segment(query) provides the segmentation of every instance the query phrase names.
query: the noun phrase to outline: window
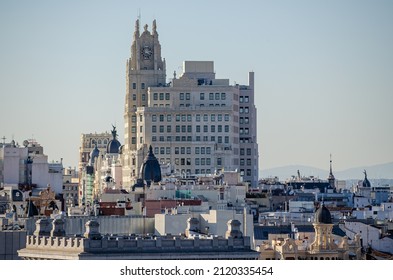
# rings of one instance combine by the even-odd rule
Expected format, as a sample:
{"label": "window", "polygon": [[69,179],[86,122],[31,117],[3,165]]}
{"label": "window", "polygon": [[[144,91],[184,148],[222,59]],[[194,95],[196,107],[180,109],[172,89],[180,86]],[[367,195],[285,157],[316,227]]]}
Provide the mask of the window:
{"label": "window", "polygon": [[187,116],[187,121],[191,122],[192,120],[192,116],[193,115],[189,114]]}
{"label": "window", "polygon": [[205,158],[201,158],[201,165],[205,165]]}
{"label": "window", "polygon": [[195,147],[195,154],[199,154],[200,152],[200,148],[199,147]]}
{"label": "window", "polygon": [[191,154],[191,147],[187,147],[186,150],[186,154]]}
{"label": "window", "polygon": [[176,125],[175,129],[177,133],[180,133],[180,125]]}
{"label": "window", "polygon": [[180,121],[180,117],[181,119],[180,115],[181,114],[176,114],[176,121]]}
{"label": "window", "polygon": [[164,125],[160,125],[159,130],[160,133],[164,133]]}
{"label": "window", "polygon": [[140,133],[144,132],[143,131],[143,126],[140,126]]}
{"label": "window", "polygon": [[179,154],[179,147],[175,147],[175,154]]}
{"label": "window", "polygon": [[182,100],[184,100],[184,93],[180,93],[179,95],[179,99]]}
{"label": "window", "polygon": [[157,128],[156,125],[153,125],[152,128],[152,133],[156,133],[157,132]]}
{"label": "window", "polygon": [[211,132],[214,133],[215,131],[215,125],[211,125]]}
{"label": "window", "polygon": [[169,142],[173,141],[172,140],[171,136],[167,136],[167,141]]}
{"label": "window", "polygon": [[159,115],[159,118],[160,122],[164,122],[164,115]]}
{"label": "window", "polygon": [[140,137],[140,144],[143,144],[143,137]]}
{"label": "window", "polygon": [[200,159],[199,158],[195,158],[195,165],[200,165]]}
{"label": "window", "polygon": [[224,141],[227,145],[229,142],[229,136],[225,136]]}
{"label": "window", "polygon": [[224,131],[227,132],[229,132],[229,125],[225,125],[224,127]]}
{"label": "window", "polygon": [[159,147],[155,147],[154,150],[154,154],[158,154],[159,152]]}
{"label": "window", "polygon": [[165,147],[160,147],[160,154],[165,154]]}
{"label": "window", "polygon": [[205,125],[203,127],[203,132],[208,132],[208,127],[209,126]]}
{"label": "window", "polygon": [[185,154],[185,147],[181,147],[180,152],[181,150],[181,154]]}
{"label": "window", "polygon": [[211,121],[215,121],[215,114],[211,114]]}
{"label": "window", "polygon": [[222,114],[218,114],[217,116],[217,120],[220,121],[222,121]]}
{"label": "window", "polygon": [[171,114],[167,115],[167,122],[171,122],[171,115],[169,115]]}
{"label": "window", "polygon": [[245,128],[244,131],[244,132],[247,136],[249,133],[249,128]]}
{"label": "window", "polygon": [[145,83],[141,83],[141,89],[145,89]]}
{"label": "window", "polygon": [[243,113],[244,112],[244,108],[242,107],[239,108],[239,113]]}
{"label": "window", "polygon": [[249,113],[249,107],[245,107],[244,110],[245,113]]}
{"label": "window", "polygon": [[186,100],[190,100],[190,93],[186,93]]}
{"label": "window", "polygon": [[249,117],[245,117],[244,119],[244,123],[247,124],[249,123]]}
{"label": "window", "polygon": [[183,123],[184,122],[186,121],[186,115],[181,115],[181,119]]}
{"label": "window", "polygon": [[187,128],[187,132],[190,133],[192,132],[192,125],[188,125]]}
{"label": "window", "polygon": [[136,89],[136,83],[133,83],[132,85],[133,89]]}
{"label": "window", "polygon": [[204,93],[200,93],[200,100],[204,100]]}
{"label": "window", "polygon": [[218,143],[222,143],[222,136],[218,136]]}
{"label": "window", "polygon": [[181,126],[181,130],[184,134],[186,131],[186,126],[184,125]]}
{"label": "window", "polygon": [[229,114],[225,114],[224,119],[225,121],[229,121]]}
{"label": "window", "polygon": [[192,142],[192,136],[187,136],[187,140],[188,142]]}
{"label": "window", "polygon": [[196,114],[196,121],[199,122],[200,122],[200,114]]}
{"label": "window", "polygon": [[170,147],[166,147],[166,154],[170,154],[171,152],[171,148]]}
{"label": "window", "polygon": [[159,93],[159,98],[160,100],[164,100],[164,93]]}
{"label": "window", "polygon": [[170,100],[170,93],[165,93],[165,98],[166,100]]}
{"label": "window", "polygon": [[242,148],[240,150],[240,155],[245,155],[245,150],[246,149]]}
{"label": "window", "polygon": [[211,158],[206,158],[206,165],[211,165]]}
{"label": "window", "polygon": [[133,94],[132,97],[133,101],[136,101],[136,94]]}
{"label": "window", "polygon": [[200,125],[197,125],[196,128],[196,132],[199,133],[200,131]]}
{"label": "window", "polygon": [[208,136],[203,136],[203,141],[206,141],[204,142],[208,141]]}
{"label": "window", "polygon": [[153,93],[153,100],[158,100],[158,93]]}
{"label": "window", "polygon": [[171,133],[171,125],[167,125],[167,132],[170,133]]}
{"label": "window", "polygon": [[201,154],[205,154],[205,147],[201,147]]}
{"label": "window", "polygon": [[208,120],[208,115],[206,114],[204,114],[203,119],[204,122],[207,122]]}
{"label": "window", "polygon": [[200,136],[196,136],[196,141],[199,141],[197,142],[201,141],[201,137]]}
{"label": "window", "polygon": [[251,166],[251,159],[247,159],[247,165]]}
{"label": "window", "polygon": [[142,122],[143,118],[143,115],[141,114],[140,113],[139,118],[140,120],[138,121]]}
{"label": "window", "polygon": [[136,126],[132,126],[131,128],[131,132],[134,133],[136,133]]}
{"label": "window", "polygon": [[146,101],[146,94],[142,94],[142,101]]}
{"label": "window", "polygon": [[180,136],[176,136],[175,139],[175,141],[180,141]]}
{"label": "window", "polygon": [[220,100],[220,93],[215,93],[215,100]]}
{"label": "window", "polygon": [[214,142],[215,142],[215,136],[211,136],[211,141]]}
{"label": "window", "polygon": [[247,176],[251,176],[252,174],[251,169],[247,169],[247,173],[246,174]]}
{"label": "window", "polygon": [[217,128],[217,132],[222,132],[222,125],[218,125]]}
{"label": "window", "polygon": [[221,93],[221,100],[225,100],[226,98],[226,93]]}
{"label": "window", "polygon": [[240,159],[240,165],[243,166],[245,161],[244,159]]}
{"label": "window", "polygon": [[251,155],[251,148],[247,148],[247,155]]}
{"label": "window", "polygon": [[214,100],[214,93],[209,93],[209,100]]}
{"label": "window", "polygon": [[206,154],[211,154],[211,148],[210,147],[206,147]]}
{"label": "window", "polygon": [[245,96],[244,101],[246,103],[250,102],[249,101],[249,97],[247,96]]}
{"label": "window", "polygon": [[222,165],[222,159],[221,158],[217,158],[217,165],[220,166]]}
{"label": "window", "polygon": [[136,144],[136,137],[132,137],[131,139],[131,143],[134,144]]}
{"label": "window", "polygon": [[243,96],[240,96],[239,103],[243,103]]}

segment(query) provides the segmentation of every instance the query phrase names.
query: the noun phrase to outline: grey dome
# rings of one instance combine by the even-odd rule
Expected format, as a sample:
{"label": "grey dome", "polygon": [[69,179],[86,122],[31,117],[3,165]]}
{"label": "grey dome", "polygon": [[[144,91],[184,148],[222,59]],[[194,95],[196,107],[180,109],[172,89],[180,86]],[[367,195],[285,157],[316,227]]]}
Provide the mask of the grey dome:
{"label": "grey dome", "polygon": [[161,170],[160,165],[152,150],[152,146],[150,145],[148,154],[146,157],[142,166],[142,179],[146,181],[148,186],[150,185],[151,181],[156,182],[160,182],[162,178],[161,175]]}
{"label": "grey dome", "polygon": [[362,186],[365,187],[371,187],[371,183],[370,182],[367,178],[367,174],[365,169],[364,171],[365,177],[362,183]]}
{"label": "grey dome", "polygon": [[94,144],[94,149],[91,151],[90,156],[90,163],[91,165],[94,164],[96,158],[98,158],[100,151],[98,149],[96,144]]}
{"label": "grey dome", "polygon": [[116,139],[117,135],[116,127],[114,125],[113,128],[112,133],[113,139],[108,142],[107,147],[107,153],[114,154],[118,154],[119,152],[120,146],[121,148],[121,143]]}
{"label": "grey dome", "polygon": [[325,207],[324,203],[323,205],[319,207],[315,213],[315,222],[317,223],[328,224],[332,224],[331,214],[329,210]]}

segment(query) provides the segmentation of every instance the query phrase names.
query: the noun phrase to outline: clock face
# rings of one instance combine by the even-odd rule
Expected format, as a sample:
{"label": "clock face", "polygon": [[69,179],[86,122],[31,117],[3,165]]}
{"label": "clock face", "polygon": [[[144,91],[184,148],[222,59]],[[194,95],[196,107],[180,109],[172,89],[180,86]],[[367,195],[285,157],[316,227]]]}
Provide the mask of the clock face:
{"label": "clock face", "polygon": [[148,46],[144,46],[141,51],[142,58],[146,60],[152,59],[151,58],[153,53],[152,49]]}

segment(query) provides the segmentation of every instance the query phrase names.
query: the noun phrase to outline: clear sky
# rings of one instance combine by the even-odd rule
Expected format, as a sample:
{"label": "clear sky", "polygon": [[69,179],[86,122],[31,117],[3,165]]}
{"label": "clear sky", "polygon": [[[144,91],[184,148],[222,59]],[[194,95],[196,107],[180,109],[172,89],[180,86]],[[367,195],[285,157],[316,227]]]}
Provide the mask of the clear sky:
{"label": "clear sky", "polygon": [[294,164],[301,164],[327,169],[331,152],[336,170],[365,165],[393,162],[393,1],[334,0],[330,1],[213,1],[209,0],[189,1],[51,1],[0,1],[0,137],[6,136],[8,142],[13,138],[21,144],[24,139],[34,138],[42,145],[50,160],[64,159],[64,166],[77,166],[81,133],[110,131],[112,124],[117,124],[120,142],[124,143],[125,64],[129,54],[136,16],[141,12],[141,26],[156,19],[163,55],[167,63],[167,79],[171,78],[174,70],[181,74],[182,60],[215,60],[216,78],[229,78],[231,83],[247,84],[248,71],[255,71],[255,90],[258,115],[258,137],[261,169]]}

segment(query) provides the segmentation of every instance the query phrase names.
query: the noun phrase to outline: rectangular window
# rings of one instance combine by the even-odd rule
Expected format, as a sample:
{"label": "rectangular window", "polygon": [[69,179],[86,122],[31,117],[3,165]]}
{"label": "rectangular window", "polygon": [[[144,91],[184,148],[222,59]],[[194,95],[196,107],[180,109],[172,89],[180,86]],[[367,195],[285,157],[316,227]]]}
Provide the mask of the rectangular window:
{"label": "rectangular window", "polygon": [[176,125],[175,129],[177,133],[180,133],[180,126],[178,125]]}
{"label": "rectangular window", "polygon": [[218,114],[217,116],[217,120],[220,121],[222,121],[222,114]]}
{"label": "rectangular window", "polygon": [[247,96],[245,96],[244,101],[246,103],[250,102],[249,101],[249,97]]}
{"label": "rectangular window", "polygon": [[220,166],[222,165],[222,158],[217,158],[217,165]]}
{"label": "rectangular window", "polygon": [[211,114],[211,121],[215,121],[215,114]]}
{"label": "rectangular window", "polygon": [[140,137],[140,144],[143,144],[143,137]]}
{"label": "rectangular window", "polygon": [[220,132],[218,133],[222,132],[222,125],[218,125],[217,128],[217,132]]}
{"label": "rectangular window", "polygon": [[245,151],[244,148],[241,148],[240,151],[240,155],[245,155]]}
{"label": "rectangular window", "polygon": [[181,115],[181,119],[183,123],[184,122],[186,121],[186,115],[182,114],[184,115]]}
{"label": "rectangular window", "polygon": [[214,100],[214,93],[209,93],[209,100]]}
{"label": "rectangular window", "polygon": [[133,101],[136,101],[136,94],[133,94],[133,99],[132,97]]}
{"label": "rectangular window", "polygon": [[196,141],[199,141],[197,142],[201,141],[201,137],[200,136],[196,136]]}
{"label": "rectangular window", "polygon": [[158,93],[153,93],[153,100],[158,100]]}
{"label": "rectangular window", "polygon": [[175,141],[180,141],[181,137],[180,139],[180,136],[176,136],[175,139]]}
{"label": "rectangular window", "polygon": [[243,113],[244,112],[244,108],[242,107],[239,108],[239,113]]}
{"label": "rectangular window", "polygon": [[170,100],[170,93],[165,93],[165,98],[166,100]]}
{"label": "rectangular window", "polygon": [[207,142],[208,140],[208,136],[203,136],[203,141]]}
{"label": "rectangular window", "polygon": [[184,93],[180,93],[179,95],[179,99],[182,100],[184,100]]}
{"label": "rectangular window", "polygon": [[251,159],[247,159],[247,165],[251,166]]}
{"label": "rectangular window", "polygon": [[190,100],[190,93],[186,93],[186,100]]}
{"label": "rectangular window", "polygon": [[239,103],[243,103],[243,96],[240,96],[239,101]]}
{"label": "rectangular window", "polygon": [[159,147],[155,147],[154,150],[154,154],[158,154],[159,152]]}
{"label": "rectangular window", "polygon": [[226,93],[221,93],[221,100],[225,100],[226,98]]}
{"label": "rectangular window", "polygon": [[159,93],[159,98],[160,100],[164,100],[164,93]]}
{"label": "rectangular window", "polygon": [[205,154],[205,147],[201,147],[201,154]]}
{"label": "rectangular window", "polygon": [[224,141],[227,145],[229,142],[229,136],[225,136]]}
{"label": "rectangular window", "polygon": [[229,121],[229,114],[225,114],[224,119],[225,121]]}
{"label": "rectangular window", "polygon": [[247,148],[247,155],[251,155],[251,148]]}
{"label": "rectangular window", "polygon": [[215,93],[215,100],[220,100],[220,93]]}
{"label": "rectangular window", "polygon": [[175,147],[175,154],[179,154],[179,147]]}
{"label": "rectangular window", "polygon": [[211,136],[211,141],[214,142],[215,142],[215,136]]}
{"label": "rectangular window", "polygon": [[181,147],[180,152],[181,150],[181,154],[185,154],[185,147]]}
{"label": "rectangular window", "polygon": [[197,125],[196,128],[196,132],[199,133],[200,131],[200,125]]}
{"label": "rectangular window", "polygon": [[136,89],[136,83],[133,83],[132,85],[133,89]]}
{"label": "rectangular window", "polygon": [[195,158],[195,165],[200,165],[200,159],[199,158]]}
{"label": "rectangular window", "polygon": [[196,114],[196,121],[199,122],[200,122],[200,114]]}
{"label": "rectangular window", "polygon": [[187,121],[190,122],[192,121],[192,116],[193,115],[189,114],[187,116]]}
{"label": "rectangular window", "polygon": [[170,133],[171,133],[171,125],[167,125],[167,132]]}
{"label": "rectangular window", "polygon": [[164,115],[159,115],[159,118],[160,122],[164,122]]}
{"label": "rectangular window", "polygon": [[187,132],[190,133],[192,132],[192,127],[193,126],[189,125],[187,127]]}
{"label": "rectangular window", "polygon": [[204,114],[203,119],[204,122],[207,122],[208,120],[208,115],[206,114]]}
{"label": "rectangular window", "polygon": [[145,83],[141,83],[141,89],[145,89]]}
{"label": "rectangular window", "polygon": [[146,94],[142,94],[142,101],[146,101]]}
{"label": "rectangular window", "polygon": [[245,107],[244,110],[245,113],[249,113],[249,107]]}
{"label": "rectangular window", "polygon": [[244,159],[240,159],[240,165],[243,166],[244,166],[245,160]]}
{"label": "rectangular window", "polygon": [[218,143],[222,143],[222,136],[218,136],[217,139],[218,137]]}
{"label": "rectangular window", "polygon": [[201,158],[201,165],[205,165],[205,158]]}
{"label": "rectangular window", "polygon": [[167,122],[171,122],[171,115],[169,113],[167,116]]}
{"label": "rectangular window", "polygon": [[184,125],[181,126],[181,130],[184,134],[186,131],[186,126]]}
{"label": "rectangular window", "polygon": [[172,141],[172,137],[171,136],[167,136],[167,141],[170,142]]}
{"label": "rectangular window", "polygon": [[186,150],[186,154],[191,154],[191,147],[187,147]]}
{"label": "rectangular window", "polygon": [[195,154],[199,154],[200,152],[200,148],[199,147],[195,147]]}
{"label": "rectangular window", "polygon": [[229,132],[229,125],[225,125],[224,130],[225,132]]}
{"label": "rectangular window", "polygon": [[162,125],[160,125],[159,130],[160,133],[164,133],[164,126]]}
{"label": "rectangular window", "polygon": [[215,131],[215,125],[211,125],[211,132],[214,133]]}
{"label": "rectangular window", "polygon": [[192,136],[187,136],[187,142],[192,142]]}
{"label": "rectangular window", "polygon": [[210,147],[206,147],[206,154],[211,154],[211,148]]}
{"label": "rectangular window", "polygon": [[160,154],[165,154],[165,147],[160,147]]}
{"label": "rectangular window", "polygon": [[157,129],[156,125],[153,125],[152,128],[152,133],[156,133],[157,131],[156,127]]}
{"label": "rectangular window", "polygon": [[204,100],[204,93],[200,93],[200,100]]}
{"label": "rectangular window", "polygon": [[180,115],[181,114],[176,114],[176,121],[180,121],[180,117],[181,119]]}
{"label": "rectangular window", "polygon": [[241,124],[245,123],[244,122],[244,118],[242,117],[240,117],[239,122]]}
{"label": "rectangular window", "polygon": [[211,165],[211,158],[206,158],[206,165]]}
{"label": "rectangular window", "polygon": [[166,147],[166,154],[170,154],[171,152],[171,148],[170,147]]}
{"label": "rectangular window", "polygon": [[204,133],[208,132],[208,127],[209,126],[205,125],[203,127],[203,132],[206,132]]}
{"label": "rectangular window", "polygon": [[157,141],[157,137],[156,136],[152,136],[152,142],[156,142]]}
{"label": "rectangular window", "polygon": [[144,132],[143,131],[143,126],[140,126],[140,133]]}
{"label": "rectangular window", "polygon": [[132,137],[131,139],[131,143],[134,144],[136,144],[136,137]]}

